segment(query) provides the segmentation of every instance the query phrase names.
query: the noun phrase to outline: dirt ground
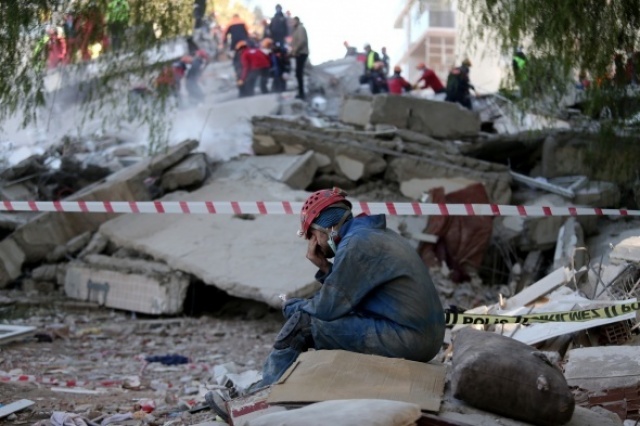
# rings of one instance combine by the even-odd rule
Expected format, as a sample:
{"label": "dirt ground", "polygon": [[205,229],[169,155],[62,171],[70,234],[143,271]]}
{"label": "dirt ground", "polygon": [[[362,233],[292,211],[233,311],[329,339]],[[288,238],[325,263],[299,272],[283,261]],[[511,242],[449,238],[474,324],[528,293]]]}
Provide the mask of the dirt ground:
{"label": "dirt ground", "polygon": [[[23,317],[17,323],[36,326],[38,330],[34,338],[10,343],[0,348],[0,403],[5,404],[24,398],[34,401],[35,405],[8,419],[5,424],[31,424],[50,417],[53,411],[63,411],[80,414],[89,419],[96,419],[108,414],[134,412],[136,401],[147,398],[155,400],[156,408],[148,419],[153,424],[164,424],[171,420],[181,424],[193,424],[215,418],[209,410],[191,414],[186,410],[199,406],[208,386],[215,385],[213,366],[233,362],[239,371],[260,370],[282,323],[281,313],[255,303],[230,300],[217,316],[205,315],[198,318],[141,318],[134,315],[67,300],[61,295],[43,297],[17,298],[15,292],[9,297],[4,297],[3,317]],[[174,354],[189,357],[189,364],[169,365],[144,362],[145,356],[163,355]],[[98,393],[94,395],[68,393],[63,391],[79,392],[84,389]],[[21,378],[26,382],[7,382],[10,376],[12,381]]]}
{"label": "dirt ground", "polygon": [[[232,298],[219,291],[206,291],[195,297],[197,315],[165,318],[151,317],[104,308],[91,303],[69,299],[59,289],[52,293],[25,292],[20,290],[0,290],[0,318],[2,322],[37,327],[34,336],[0,346],[0,404],[4,405],[23,398],[35,401],[33,406],[5,419],[5,424],[23,425],[49,419],[55,410],[79,414],[90,420],[100,420],[112,414],[139,412],[138,402],[147,399],[154,400],[155,408],[143,421],[153,425],[179,424],[190,425],[212,420],[216,417],[207,409],[197,410],[204,405],[204,393],[217,385],[214,368],[225,365],[239,373],[251,370],[259,371],[284,320],[279,311],[257,302]],[[431,271],[445,307],[453,303],[466,307],[496,302],[500,287],[483,285],[480,280],[454,286],[435,271]],[[146,356],[178,355],[189,358],[188,364],[170,365],[145,361]],[[140,419],[131,419],[117,424],[140,425]],[[203,313],[203,305],[211,308]]]}

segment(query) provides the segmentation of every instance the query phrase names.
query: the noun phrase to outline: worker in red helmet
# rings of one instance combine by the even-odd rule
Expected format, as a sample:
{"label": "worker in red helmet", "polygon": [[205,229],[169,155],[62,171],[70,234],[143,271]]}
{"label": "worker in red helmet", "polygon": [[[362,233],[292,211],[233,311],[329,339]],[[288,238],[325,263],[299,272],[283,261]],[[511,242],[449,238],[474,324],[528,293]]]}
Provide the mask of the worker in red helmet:
{"label": "worker in red helmet", "polygon": [[395,66],[393,70],[394,72],[393,76],[388,79],[387,81],[389,93],[399,95],[405,92],[410,92],[412,89],[412,85],[408,81],[404,79],[401,75],[402,70],[400,66]]}
{"label": "worker in red helmet", "polygon": [[425,63],[419,63],[416,69],[422,71],[422,75],[415,84],[413,88],[420,89],[424,89],[431,88],[436,94],[445,93],[445,88],[443,84],[433,70],[426,67]]}
{"label": "worker in red helmet", "polygon": [[346,193],[338,188],[319,190],[308,197],[301,210],[299,235],[308,241],[306,258],[319,269],[314,278],[324,285],[312,298],[307,299],[280,297],[284,300],[283,311],[287,321],[277,337],[271,353],[264,366],[261,386],[269,385],[277,381],[301,352],[311,349],[334,349],[427,362],[436,356],[442,346],[445,328],[443,308],[427,268],[414,248],[401,236],[387,227],[385,214],[352,216],[352,203],[346,199]]}

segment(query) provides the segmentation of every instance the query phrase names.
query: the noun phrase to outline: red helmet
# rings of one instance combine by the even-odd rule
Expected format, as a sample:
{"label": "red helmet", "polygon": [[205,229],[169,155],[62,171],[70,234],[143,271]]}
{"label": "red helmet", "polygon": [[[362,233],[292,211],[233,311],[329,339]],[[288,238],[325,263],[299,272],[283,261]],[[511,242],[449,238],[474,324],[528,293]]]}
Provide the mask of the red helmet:
{"label": "red helmet", "polygon": [[325,208],[338,203],[346,204],[350,209],[353,205],[344,197],[348,194],[336,186],[332,189],[326,189],[317,191],[308,197],[301,210],[300,216],[301,228],[298,232],[298,235],[302,237],[308,238],[309,230],[313,222]]}

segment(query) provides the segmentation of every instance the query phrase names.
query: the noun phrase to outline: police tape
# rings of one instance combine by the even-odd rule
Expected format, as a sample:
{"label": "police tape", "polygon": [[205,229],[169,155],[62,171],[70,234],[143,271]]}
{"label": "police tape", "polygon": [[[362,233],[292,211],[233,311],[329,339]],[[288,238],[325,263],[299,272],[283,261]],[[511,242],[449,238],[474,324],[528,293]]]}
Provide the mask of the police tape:
{"label": "police tape", "polygon": [[472,314],[449,312],[445,312],[445,325],[465,325],[520,324],[545,323],[572,322],[584,322],[593,320],[614,318],[636,312],[640,309],[640,302],[630,302],[602,308],[571,311],[537,313],[511,316],[505,315],[494,315]]}
{"label": "police tape", "polygon": [[[57,212],[80,213],[124,213],[157,214],[234,214],[285,215],[299,214],[303,202],[275,201],[102,201],[5,201],[0,202],[0,211],[19,212]],[[570,207],[481,204],[441,204],[410,202],[353,202],[353,213],[419,216],[501,216],[541,217],[550,216],[640,216],[640,210],[610,209],[583,207]]]}

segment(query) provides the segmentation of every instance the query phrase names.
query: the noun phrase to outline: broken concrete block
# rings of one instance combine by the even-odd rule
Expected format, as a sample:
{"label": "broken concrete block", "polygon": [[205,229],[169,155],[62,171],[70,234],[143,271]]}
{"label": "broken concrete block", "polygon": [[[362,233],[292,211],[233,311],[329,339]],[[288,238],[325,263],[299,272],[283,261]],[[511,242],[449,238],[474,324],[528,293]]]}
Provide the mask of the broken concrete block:
{"label": "broken concrete block", "polygon": [[7,231],[13,231],[18,227],[26,222],[26,218],[22,215],[6,213],[0,213],[0,230]]}
{"label": "broken concrete block", "polygon": [[17,201],[29,201],[37,199],[37,187],[32,183],[28,181],[23,182],[8,184],[0,183],[0,200]]}
{"label": "broken concrete block", "polygon": [[[99,230],[118,246],[131,248],[165,262],[173,269],[193,274],[207,284],[215,286],[231,295],[261,301],[275,307],[281,306],[280,294],[288,294],[292,297],[308,296],[315,287],[314,279],[315,269],[309,262],[291,262],[291,256],[272,256],[268,253],[300,253],[302,261],[306,252],[305,240],[290,237],[298,228],[298,222],[285,215],[257,215],[254,220],[242,220],[229,215],[132,215],[126,215],[105,223]],[[304,201],[309,193],[291,190],[288,186],[267,180],[260,173],[260,168],[247,161],[238,160],[222,164],[212,176],[212,182],[191,193],[172,193],[163,199],[172,201],[209,200],[271,200]],[[271,157],[251,157],[243,160],[266,159]],[[268,250],[255,250],[257,246],[268,247]],[[248,234],[252,238],[238,238]]]}
{"label": "broken concrete block", "polygon": [[[19,276],[23,263],[41,261],[57,246],[64,245],[74,237],[88,231],[93,232],[103,223],[119,215],[107,213],[69,213],[45,212],[38,215],[0,242],[0,253],[11,252],[5,256],[0,256],[0,288],[5,287],[14,279]],[[198,145],[198,141],[186,141],[180,144],[170,147],[166,153],[153,157],[110,175],[102,182],[97,182],[65,199],[71,201],[79,200],[88,201],[149,201],[151,196],[144,180],[154,173],[159,173],[179,161]]]}
{"label": "broken concrete block", "polygon": [[179,163],[169,169],[163,174],[160,185],[167,192],[173,191],[180,188],[191,187],[201,184],[207,176],[208,168],[207,159],[205,153],[198,153],[189,155]]}
{"label": "broken concrete block", "polygon": [[[556,244],[559,230],[567,219],[567,217],[559,216],[532,217],[511,216],[502,218],[496,222],[504,229],[505,233],[515,238],[518,246],[523,250],[527,251],[540,249],[544,250],[553,248]],[[569,201],[556,194],[541,194],[533,191],[532,193],[516,193],[513,203],[517,205],[549,206],[564,207],[574,205]],[[592,233],[597,227],[597,216],[581,216],[577,218],[585,234]]]}
{"label": "broken concrete block", "polygon": [[315,161],[315,153],[312,151],[308,151],[295,160],[292,164],[283,171],[280,181],[295,189],[300,189],[302,190],[308,187],[312,182],[318,167]]}
{"label": "broken concrete block", "polygon": [[565,267],[560,267],[537,282],[529,286],[511,298],[506,301],[506,309],[515,309],[529,304],[533,302],[537,299],[549,293],[568,282],[571,278],[570,270]]}
{"label": "broken concrete block", "polygon": [[65,247],[67,254],[72,255],[76,254],[86,246],[90,241],[92,236],[91,232],[87,231],[87,232],[81,234],[75,237],[68,241]]}
{"label": "broken concrete block", "polygon": [[584,232],[581,226],[577,221],[575,217],[570,217],[565,222],[558,233],[552,269],[556,269],[562,267],[568,267],[577,270],[581,269],[586,263],[587,253],[584,249],[585,245]]}
{"label": "broken concrete block", "polygon": [[15,180],[25,176],[39,173],[47,168],[43,165],[45,159],[45,155],[35,154],[22,160],[16,164],[1,171],[0,172],[0,180],[9,181]]}
{"label": "broken concrete block", "polygon": [[254,134],[252,138],[252,149],[255,155],[272,155],[280,153],[283,149],[282,146],[277,143],[272,136],[266,135]]}
{"label": "broken concrete block", "polygon": [[[452,179],[460,181],[461,179],[483,183],[492,203],[501,204],[509,204],[511,200],[511,191],[510,187],[511,179],[506,168],[498,165],[482,164],[475,164],[479,160],[467,159],[459,159],[463,163],[471,166],[460,165],[443,160],[428,158],[412,157],[411,158],[401,157],[395,158],[389,161],[385,178],[398,183],[401,187],[409,190],[412,195],[416,195],[414,184],[420,185],[421,180],[426,179],[428,184],[433,178],[441,181]],[[487,171],[477,170],[486,165]],[[417,179],[417,183],[412,181]]]}
{"label": "broken concrete block", "polygon": [[0,287],[4,287],[9,283],[20,276],[22,266],[26,259],[26,256],[18,244],[10,237],[0,241]]}
{"label": "broken concrete block", "polygon": [[630,386],[637,386],[640,376],[640,347],[634,346],[597,346],[599,347],[576,348],[569,351],[567,355],[564,367],[565,375],[570,386],[577,386],[590,391],[598,391],[613,388],[620,388]]}
{"label": "broken concrete block", "polygon": [[199,142],[196,140],[186,140],[179,144],[168,148],[166,152],[153,156],[148,162],[148,168],[151,174],[159,173],[179,162],[199,146]]}
{"label": "broken concrete block", "polygon": [[83,258],[91,254],[99,254],[103,252],[106,248],[109,242],[105,236],[98,232],[93,234],[91,239],[84,249],[79,253],[78,257]]}
{"label": "broken concrete block", "polygon": [[248,166],[255,167],[262,173],[267,175],[273,179],[286,184],[292,188],[302,190],[308,187],[312,182],[318,168],[316,162],[316,154],[312,151],[307,151],[303,154],[299,155],[292,155],[282,154],[267,156],[262,156],[248,157],[238,161]]}
{"label": "broken concrete block", "polygon": [[125,259],[116,259],[100,255],[90,255],[85,258],[85,262],[73,262],[68,265],[65,280],[65,293],[72,298],[96,302],[104,306],[119,309],[155,315],[166,314],[177,314],[181,312],[189,283],[189,277],[181,272],[172,271],[168,266],[160,263],[141,260]]}
{"label": "broken concrete block", "polygon": [[640,236],[628,238],[615,245],[612,251],[609,256],[612,262],[617,263],[628,262],[638,264],[640,264]]}
{"label": "broken concrete block", "polygon": [[36,268],[31,271],[31,279],[38,281],[46,281],[55,282],[57,275],[57,264],[46,264],[40,266]]}
{"label": "broken concrete block", "polygon": [[480,121],[478,115],[464,108],[455,103],[434,101],[419,98],[387,95],[379,95],[374,97],[372,104],[372,111],[370,119],[371,124],[390,124],[399,128],[413,130],[437,138],[448,139],[475,136],[480,132]]}
{"label": "broken concrete block", "polygon": [[48,281],[41,281],[33,279],[24,279],[22,282],[22,290],[26,292],[31,291],[35,291],[41,293],[53,293],[56,289],[56,283]]}
{"label": "broken concrete block", "polygon": [[346,96],[343,100],[340,116],[340,121],[344,122],[344,123],[357,125],[363,127],[367,126],[370,122],[370,118],[372,111],[372,105],[373,97],[369,95],[361,95],[355,94]]}
{"label": "broken concrete block", "polygon": [[64,287],[64,285],[68,263],[59,263],[58,265],[57,263],[56,273],[56,277],[55,281],[58,286],[63,287]]}
{"label": "broken concrete block", "polygon": [[465,188],[469,186],[477,184],[479,182],[462,177],[457,177],[453,178],[444,178],[422,179],[413,178],[406,181],[401,182],[400,186],[400,190],[403,195],[415,200],[420,200],[423,194],[427,193],[432,189],[440,187],[444,188],[445,195]]}
{"label": "broken concrete block", "polygon": [[47,262],[54,263],[59,262],[63,260],[65,260],[67,254],[67,250],[65,245],[58,245],[46,255],[45,259]]}
{"label": "broken concrete block", "polygon": [[586,186],[575,191],[575,196],[572,202],[576,205],[580,205],[604,208],[614,208],[620,205],[620,191],[617,185],[611,182],[593,181],[589,181]]}
{"label": "broken concrete block", "polygon": [[346,146],[337,149],[335,153],[336,171],[353,181],[357,181],[371,177],[382,172],[386,169],[387,164],[382,155],[369,151],[359,149],[355,147]]}

